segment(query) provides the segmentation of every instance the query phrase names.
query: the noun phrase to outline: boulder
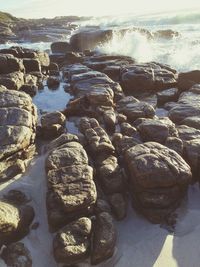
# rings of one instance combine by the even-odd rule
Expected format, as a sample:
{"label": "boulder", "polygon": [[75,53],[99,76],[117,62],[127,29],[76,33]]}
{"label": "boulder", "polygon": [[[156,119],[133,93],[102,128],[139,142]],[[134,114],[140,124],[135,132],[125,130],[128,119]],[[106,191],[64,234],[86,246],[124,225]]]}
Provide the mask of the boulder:
{"label": "boulder", "polygon": [[3,179],[8,179],[24,170],[26,160],[31,158],[34,154],[35,148],[34,141],[35,143],[35,136],[37,116],[36,108],[33,104],[31,98],[25,93],[12,90],[8,90],[0,86],[0,153],[0,167],[1,165],[0,178]]}
{"label": "boulder", "polygon": [[21,86],[20,90],[26,93],[32,97],[33,97],[37,94],[38,90],[38,87],[34,85],[29,84],[25,84]]}
{"label": "boulder", "polygon": [[0,85],[2,85],[6,87],[8,89],[15,90],[19,90],[24,83],[24,74],[21,72],[11,72],[13,73],[5,74],[0,75]]}
{"label": "boulder", "polygon": [[96,220],[94,224],[94,228],[93,245],[91,253],[91,263],[92,265],[96,265],[108,259],[113,256],[115,249],[117,237],[117,234],[116,229],[114,225],[113,220],[110,214],[106,212],[101,212],[103,213],[98,214]]}
{"label": "boulder", "polygon": [[67,42],[53,42],[51,45],[51,49],[52,53],[66,54],[68,52],[72,50],[72,49],[71,45]]}
{"label": "boulder", "polygon": [[26,73],[35,72],[35,71],[37,72],[41,72],[41,65],[39,60],[37,59],[33,59],[25,58],[24,57],[23,62],[25,69]]}
{"label": "boulder", "polygon": [[126,92],[130,93],[135,96],[142,93],[147,92],[157,91],[173,87],[177,84],[177,76],[176,71],[170,68],[169,66],[156,63],[152,62],[153,63],[139,64],[135,64],[127,66],[121,69],[121,84],[123,88]]}
{"label": "boulder", "polygon": [[54,256],[57,262],[60,263],[74,264],[85,260],[88,256],[90,252],[90,237],[92,228],[92,224],[90,219],[86,217],[82,217],[77,220],[72,222],[64,227],[63,229],[58,232],[54,238],[53,242],[53,246]]}
{"label": "boulder", "polygon": [[13,55],[7,54],[0,54],[0,74],[6,74],[19,71],[24,71],[24,67],[22,61],[17,58],[16,59]]}
{"label": "boulder", "polygon": [[163,106],[165,103],[170,102],[175,102],[177,101],[179,96],[179,92],[177,88],[172,88],[168,89],[161,91],[157,93],[157,102],[158,106]]}
{"label": "boulder", "polygon": [[59,87],[60,83],[60,82],[59,78],[54,76],[50,76],[47,80],[47,85],[49,88],[50,89],[57,89]]}
{"label": "boulder", "polygon": [[200,83],[200,70],[194,70],[192,71],[179,73],[178,78],[178,88],[182,90],[187,90],[189,89],[196,84]]}
{"label": "boulder", "polygon": [[122,220],[126,217],[127,211],[127,202],[122,194],[118,193],[112,194],[114,195],[109,196],[109,201],[111,208],[112,211],[114,215],[117,220]]}
{"label": "boulder", "polygon": [[137,145],[129,149],[125,153],[125,163],[129,174],[130,184],[130,190],[132,194],[133,204],[136,209],[149,219],[152,223],[160,223],[165,222],[171,216],[172,212],[176,209],[184,195],[188,186],[192,179],[191,168],[178,153],[162,145],[155,142],[148,142],[146,143]]}

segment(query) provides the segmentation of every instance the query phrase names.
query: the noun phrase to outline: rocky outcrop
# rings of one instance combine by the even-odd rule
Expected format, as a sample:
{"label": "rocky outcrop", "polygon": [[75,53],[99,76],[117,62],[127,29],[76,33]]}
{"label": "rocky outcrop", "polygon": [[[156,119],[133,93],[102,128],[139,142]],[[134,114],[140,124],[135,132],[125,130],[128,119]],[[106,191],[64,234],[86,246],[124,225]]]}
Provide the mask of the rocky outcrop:
{"label": "rocky outcrop", "polygon": [[50,228],[54,230],[64,225],[68,222],[91,213],[93,207],[96,200],[96,188],[93,179],[93,169],[88,164],[88,156],[80,143],[70,140],[52,151],[47,158],[46,163],[46,167],[48,183],[47,204],[48,219]]}
{"label": "rocky outcrop", "polygon": [[10,178],[23,171],[25,166],[26,161],[25,160],[29,159],[33,156],[35,148],[34,142],[35,138],[36,125],[37,115],[36,109],[32,102],[31,98],[26,94],[22,92],[18,92],[13,90],[8,90],[4,87],[0,87],[0,130],[0,164],[1,168],[0,175],[0,180],[10,179]]}
{"label": "rocky outcrop", "polygon": [[129,149],[125,153],[125,162],[129,175],[130,183],[129,187],[132,195],[133,203],[134,207],[152,222],[157,223],[166,222],[174,210],[176,209],[185,193],[188,185],[191,181],[192,176],[190,167],[175,151],[171,150],[166,147],[155,142],[148,142],[146,143],[137,145]]}
{"label": "rocky outcrop", "polygon": [[177,83],[177,76],[176,71],[170,68],[169,66],[156,63],[148,63],[144,64],[135,64],[127,66],[121,69],[121,83],[122,87],[124,90],[132,95],[136,96],[139,94],[146,92],[158,91],[161,90],[174,87]]}
{"label": "rocky outcrop", "polygon": [[187,90],[191,88],[194,85],[200,83],[200,70],[192,70],[194,71],[184,72],[180,73],[178,76],[178,85],[179,89],[183,90]]}
{"label": "rocky outcrop", "polygon": [[12,72],[23,71],[24,71],[24,67],[22,62],[23,61],[19,59],[14,57],[13,55],[7,54],[0,54],[0,74],[7,74]]}

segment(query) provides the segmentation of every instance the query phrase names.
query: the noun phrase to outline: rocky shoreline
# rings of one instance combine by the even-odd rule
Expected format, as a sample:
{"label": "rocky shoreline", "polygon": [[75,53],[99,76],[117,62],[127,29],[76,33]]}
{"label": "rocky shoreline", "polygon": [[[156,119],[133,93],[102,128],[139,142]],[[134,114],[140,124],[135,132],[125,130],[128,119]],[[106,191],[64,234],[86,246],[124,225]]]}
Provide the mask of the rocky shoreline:
{"label": "rocky shoreline", "polygon": [[[53,240],[52,244],[54,259],[62,266],[73,266],[87,260],[93,265],[97,265],[112,257],[115,253],[117,238],[116,221],[124,220],[128,212],[128,203],[131,202],[134,209],[152,223],[167,225],[173,232],[176,222],[176,211],[187,194],[188,186],[199,181],[200,119],[200,71],[196,70],[185,73],[180,73],[167,65],[156,62],[140,63],[128,56],[101,54],[92,49],[109,38],[112,32],[97,30],[75,33],[69,42],[54,42],[51,46],[52,54],[19,47],[14,47],[0,50],[0,167],[0,180],[2,184],[26,171],[31,159],[41,155],[45,157],[44,165],[46,177],[46,213],[50,232]],[[38,207],[33,207],[28,196],[19,190],[12,190],[0,198],[0,233],[1,257],[8,266],[32,266],[32,255],[20,240],[30,232],[40,227],[40,222],[33,221]],[[71,97],[62,109],[49,112],[38,110],[33,100],[44,90],[44,86],[55,93],[59,86]],[[169,115],[161,118],[158,114],[159,108]],[[69,123],[73,123],[76,133],[69,127]],[[59,101],[55,95],[55,102]]]}

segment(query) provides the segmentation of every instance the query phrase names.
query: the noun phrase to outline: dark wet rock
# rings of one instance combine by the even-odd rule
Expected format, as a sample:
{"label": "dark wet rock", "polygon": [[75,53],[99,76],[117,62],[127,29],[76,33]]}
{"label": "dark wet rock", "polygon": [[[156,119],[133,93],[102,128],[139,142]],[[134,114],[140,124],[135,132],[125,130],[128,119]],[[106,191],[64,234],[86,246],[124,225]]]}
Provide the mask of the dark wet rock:
{"label": "dark wet rock", "polygon": [[0,86],[0,153],[0,164],[1,168],[0,175],[1,179],[10,178],[21,172],[24,168],[26,163],[26,159],[31,159],[35,151],[35,144],[34,146],[36,126],[37,116],[36,109],[32,102],[31,98],[25,93],[12,90],[8,90]]}
{"label": "dark wet rock", "polygon": [[101,153],[99,152],[107,153],[111,153],[111,155],[114,151],[115,150],[109,138],[109,137],[103,128],[101,128],[99,124],[95,119],[83,118],[80,121],[79,130],[84,134],[87,141],[90,149],[93,154],[96,155],[96,153]]}
{"label": "dark wet rock", "polygon": [[19,90],[24,83],[24,74],[21,72],[11,72],[13,73],[5,74],[0,75],[0,85],[2,85],[6,87],[8,89],[15,90]]}
{"label": "dark wet rock", "polygon": [[82,51],[89,49],[93,49],[99,44],[106,42],[111,39],[113,34],[112,30],[91,30],[87,31],[82,31],[71,36],[70,43],[71,47],[75,50]]}
{"label": "dark wet rock", "polygon": [[108,259],[113,256],[116,244],[117,237],[117,233],[114,225],[113,220],[110,214],[105,212],[103,212],[98,215],[94,224],[94,230],[93,245],[91,253],[91,264],[94,265],[98,264]]}
{"label": "dark wet rock", "polygon": [[199,138],[190,140],[184,142],[184,157],[187,162],[190,166],[192,170],[193,175],[193,179],[194,181],[198,180],[199,182],[200,178],[200,136]]}
{"label": "dark wet rock", "polygon": [[122,157],[126,151],[127,150],[132,147],[138,144],[142,143],[142,141],[137,138],[128,136],[124,136],[120,133],[116,133],[113,135],[112,142],[115,147],[117,153],[119,157]]}
{"label": "dark wet rock", "polygon": [[70,223],[57,233],[53,241],[53,244],[54,256],[57,262],[62,263],[72,264],[81,262],[82,261],[87,258],[90,252],[90,237],[92,228],[92,224],[90,219],[85,217],[82,217],[77,220]]}
{"label": "dark wet rock", "polygon": [[137,95],[147,91],[147,92],[156,91],[168,88],[174,87],[177,83],[176,79],[177,79],[176,71],[170,68],[169,66],[156,63],[148,63],[144,64],[137,64],[123,67],[121,71],[121,84],[124,90],[127,92],[131,93],[133,95]]}
{"label": "dark wet rock", "polygon": [[0,74],[7,74],[13,72],[20,71],[24,71],[24,67],[22,61],[16,58],[12,55],[6,54],[0,54]]}
{"label": "dark wet rock", "polygon": [[196,84],[200,83],[200,70],[194,70],[192,71],[181,73],[178,75],[178,85],[179,89],[183,90],[187,90],[189,89]]}
{"label": "dark wet rock", "polygon": [[5,195],[4,195],[3,199],[4,199],[10,203],[13,203],[15,205],[22,205],[30,201],[31,200],[27,198],[26,194],[19,190],[13,190],[15,189],[11,190]]}
{"label": "dark wet rock", "polygon": [[175,37],[179,37],[180,35],[180,33],[176,31],[169,29],[165,29],[167,30],[159,30],[153,33],[153,37],[156,38],[172,39]]}
{"label": "dark wet rock", "polygon": [[59,71],[59,67],[57,63],[55,63],[51,62],[48,68],[50,76],[59,76],[60,75]]}
{"label": "dark wet rock", "polygon": [[103,70],[104,73],[110,78],[114,81],[119,82],[120,78],[120,74],[121,66],[117,65],[108,65],[110,66],[106,66]]}
{"label": "dark wet rock", "polygon": [[175,151],[180,155],[182,156],[183,154],[183,142],[180,138],[174,137],[168,137],[165,141],[165,146]]}
{"label": "dark wet rock", "polygon": [[120,113],[122,113],[127,116],[127,118],[131,121],[133,121],[139,118],[153,118],[155,114],[155,111],[153,107],[149,104],[145,102],[140,101],[132,96],[128,96],[123,98],[117,103],[117,111]]}
{"label": "dark wet rock", "polygon": [[2,258],[8,266],[15,267],[32,267],[32,260],[30,252],[25,246],[23,243],[19,242],[17,243],[15,243],[11,244],[4,249],[2,254],[1,255]]}
{"label": "dark wet rock", "polygon": [[198,116],[200,115],[200,85],[194,85],[190,90],[181,94],[178,101],[176,105],[170,109],[169,114],[169,118],[176,123],[178,123],[182,122],[185,118],[189,117]]}
{"label": "dark wet rock", "polygon": [[133,203],[134,207],[146,217],[154,223],[160,223],[166,221],[166,219],[178,206],[186,191],[188,185],[191,181],[192,177],[191,170],[189,166],[178,153],[160,144],[153,142],[146,142],[148,143],[136,145],[125,152],[125,161],[129,175],[130,183],[130,190],[132,194]]}
{"label": "dark wet rock", "polygon": [[84,216],[90,213],[96,201],[96,188],[93,179],[93,171],[92,167],[88,166],[88,158],[86,153],[82,146],[77,142],[71,141],[73,142],[68,142],[52,151],[47,158],[46,163],[46,168],[48,183],[47,203],[48,219],[51,230],[57,229],[68,222],[81,216]]}
{"label": "dark wet rock", "polygon": [[17,241],[24,237],[28,232],[29,231],[29,227],[34,217],[34,211],[32,207],[27,205],[18,207],[3,201],[0,201],[0,245],[7,244],[11,242]]}
{"label": "dark wet rock", "polygon": [[199,130],[200,130],[200,117],[196,116],[190,116],[192,117],[187,117],[181,121],[180,125],[181,124],[194,128],[195,128]]}
{"label": "dark wet rock", "polygon": [[41,72],[41,67],[40,63],[38,59],[33,59],[25,58],[24,57],[23,62],[25,69],[26,73],[35,72],[33,71],[40,72]]}
{"label": "dark wet rock", "polygon": [[34,85],[29,84],[25,84],[21,86],[20,90],[26,93],[32,97],[36,95],[38,91],[38,87]]}
{"label": "dark wet rock", "polygon": [[95,209],[94,210],[95,214],[98,214],[104,212],[111,213],[111,208],[107,201],[103,199],[98,198],[95,205]]}
{"label": "dark wet rock", "polygon": [[135,136],[137,133],[137,129],[130,124],[126,122],[124,122],[120,124],[121,132],[123,135],[128,136]]}
{"label": "dark wet rock", "polygon": [[144,142],[151,141],[157,142],[163,144],[164,144],[167,138],[171,136],[177,137],[178,135],[174,124],[167,118],[165,119],[143,119],[139,125],[137,127],[142,139]]}
{"label": "dark wet rock", "polygon": [[43,138],[52,138],[57,137],[63,133],[64,131],[65,124],[66,120],[66,118],[61,112],[55,111],[56,112],[48,113],[46,114],[41,117],[41,126],[42,126],[41,130],[41,134]]}
{"label": "dark wet rock", "polygon": [[55,42],[51,44],[51,49],[52,53],[58,53],[65,54],[70,51],[72,50],[72,49],[71,45],[67,42]]}
{"label": "dark wet rock", "polygon": [[162,106],[167,102],[175,102],[177,101],[179,96],[179,92],[177,88],[169,88],[171,89],[167,89],[157,93],[157,100],[158,106]]}
{"label": "dark wet rock", "polygon": [[59,87],[60,83],[60,82],[59,78],[54,76],[50,76],[47,80],[47,86],[51,89],[57,89]]}
{"label": "dark wet rock", "polygon": [[127,211],[127,202],[122,194],[117,193],[110,196],[109,197],[109,202],[111,206],[111,209],[114,215],[117,220],[122,220],[126,217]]}

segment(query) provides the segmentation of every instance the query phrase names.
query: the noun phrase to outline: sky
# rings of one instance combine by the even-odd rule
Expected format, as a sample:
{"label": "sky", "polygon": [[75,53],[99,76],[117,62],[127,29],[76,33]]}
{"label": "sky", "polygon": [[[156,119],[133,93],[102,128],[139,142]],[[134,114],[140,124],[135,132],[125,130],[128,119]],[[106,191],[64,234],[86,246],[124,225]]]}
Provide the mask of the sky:
{"label": "sky", "polygon": [[191,9],[193,8],[200,11],[200,0],[167,0],[165,1],[159,0],[96,0],[0,0],[0,10],[3,11],[8,12],[17,17],[32,18],[52,17],[59,16],[71,15],[88,16],[99,16],[121,14],[128,14],[132,13],[141,14],[152,13],[162,11],[178,11],[184,9]]}

